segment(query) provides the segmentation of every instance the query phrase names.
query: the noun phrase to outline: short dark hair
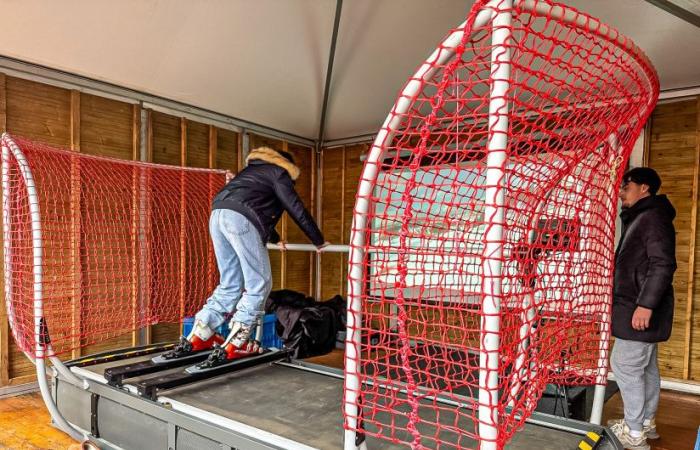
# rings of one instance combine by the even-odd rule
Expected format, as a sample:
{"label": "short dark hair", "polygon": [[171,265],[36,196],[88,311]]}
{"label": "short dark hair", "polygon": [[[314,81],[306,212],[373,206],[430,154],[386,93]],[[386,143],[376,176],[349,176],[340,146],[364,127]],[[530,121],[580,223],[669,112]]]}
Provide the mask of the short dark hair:
{"label": "short dark hair", "polygon": [[277,152],[284,157],[286,159],[293,164],[295,164],[292,154],[288,153],[290,152],[282,151],[281,150]]}
{"label": "short dark hair", "polygon": [[657,193],[661,185],[661,179],[654,169],[647,167],[637,167],[626,172],[623,176],[623,185],[631,181],[637,184],[645,184],[649,187],[649,191],[653,196]]}

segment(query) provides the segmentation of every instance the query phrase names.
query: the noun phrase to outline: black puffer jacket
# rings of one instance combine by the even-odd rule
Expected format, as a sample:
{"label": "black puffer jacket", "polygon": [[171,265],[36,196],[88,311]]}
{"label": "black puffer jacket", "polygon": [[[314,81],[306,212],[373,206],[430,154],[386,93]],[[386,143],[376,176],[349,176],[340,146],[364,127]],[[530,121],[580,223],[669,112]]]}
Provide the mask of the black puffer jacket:
{"label": "black puffer jacket", "polygon": [[243,215],[255,226],[264,242],[279,242],[279,236],[274,228],[285,210],[309,238],[313,244],[318,246],[324,243],[324,237],[312,217],[306,209],[294,188],[294,182],[300,173],[299,169],[275,150],[265,147],[252,150],[247,159],[248,166],[235,176],[216,196],[213,201],[212,209],[230,209]]}
{"label": "black puffer jacket", "polygon": [[[630,208],[622,211],[622,234],[616,251],[613,298],[612,332],[614,336],[622,339],[646,342],[658,342],[669,340],[673,321],[674,297],[672,284],[674,272],[676,268],[675,249],[675,230],[672,222],[675,216],[675,210],[665,195],[656,195],[641,199]],[[642,306],[653,310],[649,328],[643,331],[634,330],[631,324],[633,314],[637,306]]]}

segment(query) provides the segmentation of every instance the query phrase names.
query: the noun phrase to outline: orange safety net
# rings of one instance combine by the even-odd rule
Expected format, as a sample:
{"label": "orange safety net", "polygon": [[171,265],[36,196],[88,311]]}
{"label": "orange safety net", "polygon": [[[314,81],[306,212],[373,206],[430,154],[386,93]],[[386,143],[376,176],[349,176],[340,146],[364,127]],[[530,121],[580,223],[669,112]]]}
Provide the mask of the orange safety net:
{"label": "orange safety net", "polygon": [[[3,140],[3,205],[5,294],[14,336],[20,348],[33,356],[35,352],[35,299],[41,298],[48,337],[57,355],[162,322],[178,322],[199,310],[219,280],[208,230],[208,221],[212,198],[226,180],[223,171],[166,166],[85,155],[22,139],[15,139],[21,154],[18,158],[11,150],[7,135]],[[34,204],[37,214],[33,215],[30,203]],[[28,173],[33,178],[28,186]]]}

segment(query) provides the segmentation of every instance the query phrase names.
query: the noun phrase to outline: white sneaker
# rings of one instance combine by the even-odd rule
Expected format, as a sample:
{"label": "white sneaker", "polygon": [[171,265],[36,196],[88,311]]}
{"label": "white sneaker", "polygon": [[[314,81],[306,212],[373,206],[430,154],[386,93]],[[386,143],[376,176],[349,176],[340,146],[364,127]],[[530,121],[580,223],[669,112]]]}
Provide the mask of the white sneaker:
{"label": "white sneaker", "polygon": [[[649,425],[643,425],[643,431],[647,439],[651,440],[655,440],[661,438],[656,429],[655,419],[652,418]],[[624,422],[624,419],[614,419],[607,422],[607,427],[612,427],[619,423]]]}
{"label": "white sneaker", "polygon": [[623,421],[614,424],[611,428],[611,430],[626,450],[650,450],[651,448],[646,439],[646,435],[643,431],[640,437],[632,437],[630,434],[630,430],[627,424]]}

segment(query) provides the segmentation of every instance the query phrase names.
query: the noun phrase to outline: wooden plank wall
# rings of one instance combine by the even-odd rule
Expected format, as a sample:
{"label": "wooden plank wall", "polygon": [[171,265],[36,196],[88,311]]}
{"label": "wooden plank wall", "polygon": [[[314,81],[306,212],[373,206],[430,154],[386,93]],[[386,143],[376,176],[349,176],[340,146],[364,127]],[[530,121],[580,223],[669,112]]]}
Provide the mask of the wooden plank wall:
{"label": "wooden plank wall", "polygon": [[[71,149],[77,152],[126,159],[138,160],[140,155],[140,137],[141,115],[140,106],[0,74],[0,129],[36,141]],[[147,110],[149,160],[157,163],[228,169],[238,172],[241,140],[237,132]],[[34,380],[34,367],[14,343],[10,332],[3,300],[0,304],[0,386],[20,384]],[[91,318],[82,308],[93,293],[86,292],[81,277],[94,275],[83,273],[79,254],[53,256],[65,259],[64,272],[57,278],[70,280],[71,285],[59,286],[55,290],[67,292],[71,297],[72,311],[60,315],[60,320],[68,320],[73,327],[88,325]],[[67,357],[131,345],[136,341],[138,332],[117,337],[101,343],[85,346]],[[80,189],[80,185],[90,181],[84,179],[82,183],[77,183],[67,197],[55,203],[66,205],[80,204],[83,210],[89,209],[92,202],[89,189]],[[151,327],[149,341],[172,339],[179,334],[179,325],[165,324]],[[84,258],[91,256],[90,241],[99,238],[95,230],[83,230]],[[72,226],[79,227],[83,219],[79,208],[73,208],[77,213],[71,219]],[[61,243],[60,248],[80,248],[81,242]],[[133,244],[128,251],[119,257],[135,258]],[[71,168],[72,175],[80,176],[79,164]],[[134,299],[124,298],[124,308],[132,308],[131,303]],[[52,257],[52,249],[47,247],[44,254],[47,259]],[[130,215],[131,205],[125,204],[123,209]],[[50,325],[52,312],[47,312],[47,319]],[[125,286],[124,292],[131,292],[131,286]],[[213,265],[213,253],[209,261]]]}
{"label": "wooden plank wall", "polygon": [[[66,148],[71,148],[77,138],[73,113],[74,97],[70,90],[56,88],[38,83],[3,75],[4,82],[2,95],[5,99],[5,129],[11,133]],[[3,372],[2,381],[9,385],[28,382],[34,379],[34,367],[9,337],[1,348],[8,353],[2,359],[7,361],[0,370]],[[53,248],[47,248],[44,255],[48,262],[60,256]],[[57,295],[57,292],[63,290],[68,296],[72,289],[70,285],[63,285],[46,295]],[[69,205],[71,201],[70,193],[66,193],[64,197],[57,199],[56,205]],[[57,311],[47,311],[47,321],[56,316]],[[57,275],[53,270],[53,265],[44,276],[51,277]],[[4,336],[10,333],[5,329],[2,334]],[[7,322],[3,320],[3,327],[7,327]],[[69,247],[66,242],[61,247]],[[4,315],[4,304],[3,300],[2,305]],[[66,270],[72,270],[69,266]],[[62,280],[67,279],[63,275]]]}
{"label": "wooden plank wall", "polygon": [[[320,225],[327,240],[335,244],[348,244],[350,235],[355,198],[363,164],[359,158],[369,150],[369,144],[358,144],[324,149],[321,156],[321,203],[322,207]],[[321,280],[321,299],[326,300],[338,294],[345,296],[347,292],[347,255],[339,253],[321,254],[320,276]]]}
{"label": "wooden plank wall", "polygon": [[700,167],[700,97],[657,105],[652,117],[645,158],[649,166],[657,170],[662,180],[661,193],[668,195],[678,214],[674,222],[677,235],[676,253],[678,268],[674,276],[675,308],[673,331],[670,340],[659,347],[659,359],[662,376],[671,378],[700,381],[700,237],[698,225],[698,178]]}
{"label": "wooden plank wall", "polygon": [[[148,152],[152,161],[157,163],[193,167],[227,169],[235,173],[239,170],[240,138],[238,133],[159,112],[150,112]],[[152,273],[153,283],[174,286],[171,293],[184,301],[185,287],[188,271],[188,262],[195,259],[195,255],[189,254],[188,247],[184,245],[167,252],[172,257],[165,261],[160,261],[157,270]],[[180,323],[161,323],[151,327],[151,342],[171,341],[180,335]],[[183,225],[184,213],[186,206],[186,192],[181,201],[180,210],[173,210],[169,221],[177,226],[172,231],[178,234],[184,230]],[[213,254],[206,256],[210,274],[216,270]],[[212,197],[216,191],[212,187]],[[213,282],[208,284],[213,288]]]}

